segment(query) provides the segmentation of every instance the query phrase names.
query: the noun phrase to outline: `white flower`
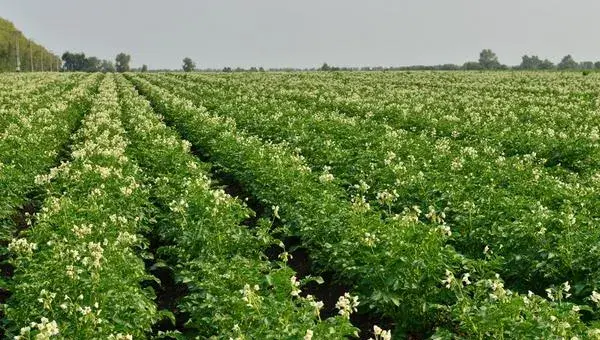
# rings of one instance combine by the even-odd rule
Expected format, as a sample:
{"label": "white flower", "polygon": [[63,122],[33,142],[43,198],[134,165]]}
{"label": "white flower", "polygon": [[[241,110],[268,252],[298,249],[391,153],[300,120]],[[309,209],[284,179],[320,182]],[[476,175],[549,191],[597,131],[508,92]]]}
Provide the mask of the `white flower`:
{"label": "white flower", "polygon": [[[311,301],[310,304],[314,309],[315,313],[315,315],[319,316],[320,314],[320,310],[324,307],[324,303],[321,301]],[[308,296],[307,297],[308,299]]]}
{"label": "white flower", "polygon": [[319,176],[319,180],[324,183],[326,182],[330,182],[334,180],[334,176],[332,174],[328,173],[325,173]]}
{"label": "white flower", "polygon": [[348,293],[345,293],[344,296],[340,296],[335,306],[335,307],[339,309],[339,314],[348,319],[352,312],[356,312],[359,304],[358,297],[352,296]]}
{"label": "white flower", "polygon": [[469,281],[470,275],[469,273],[466,273],[463,275],[462,282],[466,285],[472,284],[471,283],[470,279]]}
{"label": "white flower", "polygon": [[591,295],[591,297],[590,297],[593,302],[597,304],[600,304],[600,293],[599,293],[594,290]]}
{"label": "white flower", "polygon": [[306,334],[303,339],[306,340],[312,340],[313,336],[313,331],[309,329],[306,332]]}
{"label": "white flower", "polygon": [[25,238],[20,238],[18,239],[13,239],[9,245],[8,246],[8,250],[18,255],[23,256],[30,256],[34,253],[32,252],[37,249],[37,244],[33,243],[29,243]]}
{"label": "white flower", "polygon": [[445,287],[449,289],[454,279],[454,276],[452,272],[446,269],[445,274],[446,274],[446,278],[440,282],[443,284],[445,284]]}
{"label": "white flower", "polygon": [[292,288],[291,295],[294,296],[299,296],[299,294],[301,291],[299,288],[300,284],[299,280],[298,282],[296,276],[292,276],[290,279],[290,281]]}
{"label": "white flower", "polygon": [[375,340],[391,340],[391,331],[387,331],[380,328],[379,326],[375,325],[374,325],[373,329],[375,337]]}
{"label": "white flower", "polygon": [[86,315],[90,314],[91,312],[91,308],[88,306],[84,306],[83,308],[79,307],[78,310],[81,314],[85,316]]}
{"label": "white flower", "polygon": [[390,192],[386,190],[383,191],[378,193],[377,192],[376,198],[380,204],[385,205],[390,205],[397,200],[398,196],[396,189]]}
{"label": "white flower", "polygon": [[357,196],[353,196],[351,200],[352,206],[353,209],[358,212],[366,212],[370,210],[370,205],[367,201],[365,197],[361,195],[355,195]]}
{"label": "white flower", "polygon": [[456,171],[460,170],[463,168],[463,164],[464,160],[461,158],[455,158],[452,162],[450,168],[452,169],[450,170]]}
{"label": "white flower", "polygon": [[444,224],[443,224],[439,226],[439,230],[441,231],[443,235],[449,236],[453,235],[452,234],[451,228],[448,225]]}
{"label": "white flower", "polygon": [[548,288],[544,291],[546,291],[548,298],[552,301],[556,300],[555,299],[553,292],[553,289],[549,288]]}
{"label": "white flower", "polygon": [[376,242],[378,241],[377,237],[373,234],[368,232],[366,232],[364,237],[363,240],[366,245],[370,247],[374,247]]}

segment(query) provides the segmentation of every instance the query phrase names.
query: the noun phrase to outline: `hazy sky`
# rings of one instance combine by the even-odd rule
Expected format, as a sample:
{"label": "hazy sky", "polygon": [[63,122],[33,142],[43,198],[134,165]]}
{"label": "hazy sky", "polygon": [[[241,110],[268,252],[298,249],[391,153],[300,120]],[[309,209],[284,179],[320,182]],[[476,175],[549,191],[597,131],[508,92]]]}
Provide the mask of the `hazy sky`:
{"label": "hazy sky", "polygon": [[522,54],[534,54],[558,62],[563,55],[572,54],[576,60],[600,60],[600,0],[507,0],[499,1],[477,0],[366,0],[308,0],[298,1],[276,0],[99,0],[1,0],[0,16],[12,21],[29,37],[58,53],[69,50],[112,59],[120,50],[132,54],[132,65],[148,64],[152,68],[179,68],[183,57],[188,56],[195,60],[199,67],[248,66],[278,67],[287,66],[304,67],[317,66],[324,62],[340,66],[462,63],[467,60],[476,60],[481,49],[490,48],[496,52],[501,62],[508,64],[519,64]]}

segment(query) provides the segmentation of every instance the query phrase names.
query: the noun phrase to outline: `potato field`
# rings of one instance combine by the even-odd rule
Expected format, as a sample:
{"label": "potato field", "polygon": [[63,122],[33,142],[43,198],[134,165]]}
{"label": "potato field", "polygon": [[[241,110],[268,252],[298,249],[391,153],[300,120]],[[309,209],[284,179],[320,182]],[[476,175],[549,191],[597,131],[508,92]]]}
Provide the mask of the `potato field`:
{"label": "potato field", "polygon": [[0,74],[0,334],[7,339],[450,339],[600,339],[600,75],[563,72],[394,72],[96,73]]}

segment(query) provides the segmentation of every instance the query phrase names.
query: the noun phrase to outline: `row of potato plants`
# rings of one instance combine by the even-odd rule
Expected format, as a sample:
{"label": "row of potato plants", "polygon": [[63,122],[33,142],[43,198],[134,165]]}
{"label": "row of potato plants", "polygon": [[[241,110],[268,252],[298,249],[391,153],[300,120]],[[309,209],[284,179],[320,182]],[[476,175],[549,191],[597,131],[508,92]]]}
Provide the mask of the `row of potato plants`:
{"label": "row of potato plants", "polygon": [[233,90],[152,77],[172,92],[188,98],[220,115],[233,118],[237,127],[262,138],[284,143],[299,150],[317,172],[325,168],[338,182],[349,187],[354,202],[361,203],[365,208],[378,207],[388,216],[392,217],[407,207],[418,205],[424,211],[423,220],[443,221],[452,231],[452,239],[460,251],[471,257],[485,257],[484,248],[489,248],[499,257],[495,261],[510,287],[543,294],[546,288],[569,280],[575,287],[575,295],[582,302],[599,284],[600,254],[595,246],[600,235],[594,228],[599,212],[595,204],[600,183],[596,177],[590,179],[572,175],[565,180],[546,168],[531,156],[504,157],[502,152],[490,146],[474,146],[449,138],[437,138],[421,133],[398,133],[386,125],[341,116],[335,112],[321,111],[306,111],[289,101],[266,98],[245,89]]}
{"label": "row of potato plants", "polygon": [[321,319],[320,311],[324,304],[313,297],[300,296],[302,287],[294,272],[281,260],[272,263],[263,255],[266,248],[282,243],[271,237],[269,231],[272,221],[261,219],[253,229],[240,224],[254,214],[242,202],[228,195],[209,178],[206,165],[198,161],[190,152],[190,144],[165,125],[154,112],[149,102],[139,95],[125,78],[119,78],[120,98],[123,109],[123,121],[131,141],[128,151],[143,169],[150,192],[156,207],[154,233],[161,238],[160,258],[172,267],[179,281],[187,286],[188,292],[178,303],[179,312],[186,318],[185,328],[193,334],[202,338],[273,339],[289,338],[342,339],[357,332],[347,318],[353,310],[350,297],[340,297],[339,316]]}
{"label": "row of potato plants", "polygon": [[49,104],[55,102],[82,80],[84,76],[79,75],[54,75],[46,78],[40,77],[33,77],[29,80],[24,79],[18,83],[12,84],[12,90],[0,95],[0,133],[4,132],[5,129],[12,124],[22,124],[22,120]]}
{"label": "row of potato plants", "polygon": [[[553,73],[516,73],[509,75],[490,73],[399,73],[314,75],[254,75],[254,81],[248,81],[247,77],[231,76],[224,83],[228,85],[239,83],[250,85],[255,92],[294,100],[308,110],[327,108],[349,115],[384,122],[394,127],[414,131],[428,131],[443,136],[452,136],[478,142],[484,139],[496,145],[508,155],[537,153],[545,162],[546,166],[558,166],[584,173],[598,168],[600,152],[598,118],[598,87],[594,79],[581,79],[581,75]],[[188,76],[188,79],[197,79],[204,82],[216,82],[211,78],[204,76]]]}
{"label": "row of potato plants", "polygon": [[[81,80],[77,77],[68,79],[49,88],[45,94],[41,94],[28,99],[26,104],[17,103],[17,113],[0,134],[0,190],[2,194],[0,198],[0,256],[4,257],[6,251],[5,247],[15,231],[16,223],[14,217],[18,209],[33,198],[27,196],[36,190],[35,178],[49,170],[52,166],[56,164],[59,153],[68,140],[89,103],[88,99],[90,92],[94,90],[97,80],[97,76],[91,76]],[[29,111],[23,108],[30,107]]]}
{"label": "row of potato plants", "polygon": [[0,77],[0,109],[5,110],[20,104],[21,100],[27,101],[29,99],[29,94],[38,90],[49,84],[54,83],[65,78],[65,76],[61,76],[57,74],[53,74],[45,77],[39,76],[28,76],[9,74],[2,74]]}
{"label": "row of potato plants", "polygon": [[447,244],[448,234],[444,226],[419,222],[419,210],[406,210],[394,219],[381,220],[379,213],[366,210],[361,205],[347,203],[343,190],[327,176],[312,173],[301,156],[282,145],[267,142],[239,131],[232,119],[220,117],[137,76],[129,75],[134,84],[182,134],[226,172],[233,175],[253,195],[267,205],[279,206],[278,214],[289,229],[288,234],[300,236],[319,270],[332,271],[339,279],[352,287],[362,300],[363,311],[373,309],[394,319],[397,323],[397,335],[413,330],[426,331],[431,327],[437,327],[436,337],[491,337],[536,335],[549,336],[595,333],[579,320],[579,310],[588,309],[563,300],[549,301],[535,295],[522,295],[504,288],[503,281],[488,270],[486,262],[466,259]]}
{"label": "row of potato plants", "polygon": [[35,82],[31,81],[24,81],[17,84],[12,84],[13,90],[0,95],[0,133],[4,132],[10,125],[26,124],[30,116],[34,115],[36,111],[49,105],[61,97],[64,92],[70,90],[81,79],[78,76],[62,77],[55,76]]}
{"label": "row of potato plants", "polygon": [[35,180],[45,187],[44,199],[41,211],[35,215],[35,224],[8,245],[12,255],[11,262],[16,269],[10,289],[12,293],[5,310],[9,325],[9,333],[16,339],[48,339],[53,337],[68,339],[121,339],[144,338],[160,316],[153,301],[153,290],[142,287],[141,281],[154,279],[145,272],[144,263],[137,253],[144,248],[145,241],[138,234],[147,227],[148,193],[140,181],[140,169],[125,154],[128,142],[120,120],[120,109],[113,76],[107,75],[100,84],[99,92],[93,99],[93,105],[83,119],[81,127],[73,137],[74,142],[69,159]]}

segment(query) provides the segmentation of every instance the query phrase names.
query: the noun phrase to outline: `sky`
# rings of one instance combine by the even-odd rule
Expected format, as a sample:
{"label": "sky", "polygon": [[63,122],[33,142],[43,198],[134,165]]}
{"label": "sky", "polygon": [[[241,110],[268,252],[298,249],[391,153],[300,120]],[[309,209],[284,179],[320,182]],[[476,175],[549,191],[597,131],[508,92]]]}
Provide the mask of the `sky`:
{"label": "sky", "polygon": [[600,59],[600,22],[597,15],[600,11],[600,0],[505,0],[501,1],[479,0],[305,0],[299,1],[277,0],[103,0],[99,1],[77,0],[1,0],[0,16],[11,21],[28,37],[59,54],[67,50],[112,60],[120,51],[132,55],[132,66],[148,65],[151,69],[180,68],[184,57],[191,57],[200,68],[245,67],[318,67],[324,62],[338,66],[395,66],[458,63],[478,59],[479,52],[486,47],[492,49],[504,64],[517,65],[524,54],[533,54],[557,62],[568,53],[578,61]]}

